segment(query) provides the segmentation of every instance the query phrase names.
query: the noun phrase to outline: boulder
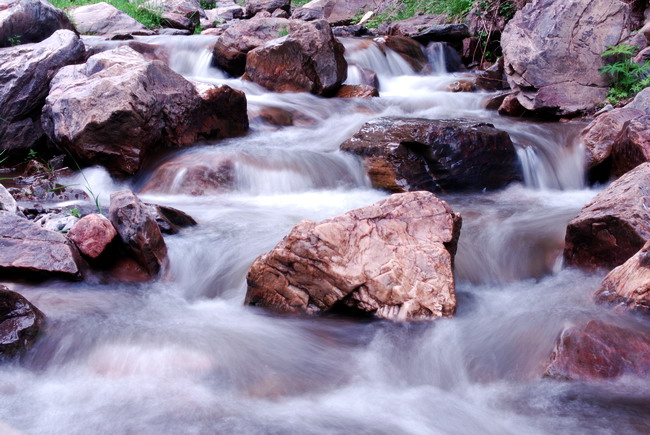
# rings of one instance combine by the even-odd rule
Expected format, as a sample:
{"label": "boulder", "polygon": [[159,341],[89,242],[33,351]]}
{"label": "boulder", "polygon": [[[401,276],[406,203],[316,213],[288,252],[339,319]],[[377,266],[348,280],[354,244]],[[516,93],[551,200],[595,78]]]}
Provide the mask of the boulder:
{"label": "boulder", "polygon": [[205,11],[207,17],[213,23],[217,22],[221,23],[237,19],[242,19],[245,14],[245,9],[239,5],[233,4],[232,5],[219,7],[215,9]]}
{"label": "boulder", "polygon": [[650,376],[650,335],[647,331],[634,330],[599,321],[593,320],[583,324],[571,327],[563,331],[551,356],[551,362],[546,371],[545,376],[566,380],[592,381],[597,380],[613,379],[625,374],[640,376]]}
{"label": "boulder", "polygon": [[626,123],[621,134],[614,145],[612,152],[612,171],[615,176],[620,176],[626,173],[642,163],[650,161],[650,115],[646,115],[631,120]]}
{"label": "boulder", "polygon": [[446,23],[449,18],[445,15],[422,14],[424,15],[417,15],[407,19],[395,21],[387,23],[385,27],[379,27],[383,32],[388,35],[411,37],[432,27],[438,25],[442,25]]}
{"label": "boulder", "polygon": [[191,20],[195,25],[199,25],[201,18],[205,19],[206,17],[205,13],[199,1],[200,0],[149,0],[142,5],[156,13],[173,13],[181,15]]}
{"label": "boulder", "polygon": [[362,157],[373,186],[393,192],[400,192],[416,190],[441,191],[456,191],[492,189],[500,188],[511,182],[521,180],[522,176],[516,152],[507,132],[495,128],[492,124],[463,120],[436,120],[387,117],[368,121],[353,137],[342,144],[340,149]]}
{"label": "boulder", "polygon": [[329,23],[336,24],[350,24],[358,16],[360,12],[373,11],[377,14],[390,12],[395,6],[395,0],[313,0],[305,4],[301,7],[308,9],[314,9],[322,11],[324,17]]}
{"label": "boulder", "polygon": [[32,347],[37,338],[39,333],[45,322],[45,315],[25,298],[16,292],[10,291],[7,287],[0,285],[0,356],[6,358],[10,358]]}
{"label": "boulder", "polygon": [[128,248],[131,254],[140,265],[144,267],[150,277],[155,278],[167,263],[167,248],[155,218],[148,207],[132,192],[128,190],[112,192],[110,200],[109,218],[123,242]]}
{"label": "boulder", "polygon": [[80,279],[80,270],[78,264],[78,255],[75,249],[63,234],[43,229],[38,225],[13,213],[0,211],[0,277],[4,277],[17,275],[23,278],[57,278]]}
{"label": "boulder", "polygon": [[592,170],[598,166],[606,162],[611,156],[615,145],[624,132],[626,123],[645,114],[644,110],[628,107],[623,107],[603,113],[596,117],[582,132],[582,140],[585,147],[586,159],[586,164],[587,168]]}
{"label": "boulder", "polygon": [[117,232],[110,221],[102,215],[93,213],[85,216],[74,225],[67,234],[68,238],[75,244],[81,253],[93,259],[99,257],[113,240],[117,234]]}
{"label": "boulder", "polygon": [[128,47],[120,47],[91,56],[86,64],[63,68],[54,79],[43,112],[42,122],[48,137],[57,145],[67,150],[81,163],[101,164],[114,173],[132,174],[139,170],[143,161],[155,148],[192,145],[201,138],[223,138],[242,134],[248,129],[245,95],[226,86],[216,87],[200,95],[193,85],[160,61],[151,61]]}
{"label": "boulder", "polygon": [[259,12],[266,11],[272,13],[278,10],[282,10],[288,13],[291,7],[291,0],[246,0],[246,11],[249,16],[254,16]]}
{"label": "boulder", "polygon": [[161,15],[161,21],[163,26],[175,29],[186,30],[193,34],[195,29],[195,25],[192,20],[182,15],[176,13],[166,12]]}
{"label": "boulder", "polygon": [[167,234],[176,234],[183,228],[197,225],[197,223],[192,217],[180,210],[171,207],[154,204],[145,204],[149,209],[150,213],[155,219],[161,232]]}
{"label": "boulder", "polygon": [[42,42],[35,44],[27,44],[0,50],[0,120],[0,150],[27,149],[35,145],[43,136],[40,119],[41,109],[45,102],[51,80],[59,69],[67,65],[83,61],[85,54],[84,45],[74,32],[67,30],[60,30]]}
{"label": "boulder", "polygon": [[13,197],[1,183],[0,186],[0,211],[4,211],[15,214],[18,212],[18,209],[16,201]]}
{"label": "boulder", "polygon": [[527,5],[508,22],[502,35],[501,42],[508,80],[523,107],[536,112],[558,116],[571,115],[593,108],[604,100],[608,88],[608,82],[598,69],[605,64],[600,54],[610,46],[619,44],[629,33],[631,23],[629,6],[618,0],[538,0]]}
{"label": "boulder", "polygon": [[156,193],[185,194],[200,196],[207,194],[221,193],[232,190],[235,180],[235,164],[230,156],[209,154],[205,155],[185,154],[173,158],[157,167],[141,189],[142,193]]}
{"label": "boulder", "polygon": [[278,18],[263,18],[241,21],[237,22],[230,26],[226,30],[216,42],[213,51],[213,62],[217,67],[234,76],[241,76],[245,71],[247,53],[257,47],[258,47],[271,40],[280,37],[282,32],[289,32],[291,25],[290,20]]}
{"label": "boulder", "polygon": [[74,31],[74,27],[65,12],[53,6],[48,2],[43,0],[4,0],[0,5],[0,48],[21,44],[40,42],[48,38],[55,32],[59,30],[69,30]]}
{"label": "boulder", "polygon": [[643,163],[614,182],[581,209],[579,215],[569,222],[566,233],[564,255],[565,264],[589,270],[600,268],[611,269],[622,264],[639,251],[650,237],[650,212],[647,207],[650,202],[650,163]]}
{"label": "boulder", "polygon": [[153,33],[145,26],[130,16],[111,5],[105,2],[100,3],[85,5],[70,10],[70,15],[78,31],[83,34],[100,35],[145,35]]}
{"label": "boulder", "polygon": [[444,24],[442,25],[435,25],[417,33],[410,35],[413,39],[424,45],[426,45],[432,42],[446,42],[451,44],[452,46],[460,48],[462,45],[462,41],[470,36],[469,28],[464,24]]}
{"label": "boulder", "polygon": [[342,85],[334,97],[341,98],[362,98],[379,97],[379,93],[376,87],[367,85]]}
{"label": "boulder", "polygon": [[314,8],[300,7],[293,10],[291,16],[292,19],[307,21],[319,20],[325,18],[323,8]]}
{"label": "boulder", "polygon": [[650,241],[644,245],[642,249],[624,263],[611,271],[605,278],[596,294],[596,300],[600,302],[607,302],[614,303],[638,310],[646,312],[650,310]]}
{"label": "boulder", "polygon": [[319,95],[332,95],[347,78],[347,63],[344,56],[344,47],[333,35],[329,25],[324,19],[310,22],[293,21],[289,35],[282,38],[270,41],[248,53],[246,59],[245,78],[254,82],[270,90],[278,92],[309,92]]}
{"label": "boulder", "polygon": [[320,222],[302,221],[271,251],[255,260],[247,276],[248,289],[245,303],[270,309],[278,312],[296,314],[314,314],[331,311],[365,315],[394,320],[420,319],[454,315],[456,305],[453,270],[453,261],[461,224],[460,216],[454,213],[446,203],[427,192],[411,192],[392,196],[375,204]]}

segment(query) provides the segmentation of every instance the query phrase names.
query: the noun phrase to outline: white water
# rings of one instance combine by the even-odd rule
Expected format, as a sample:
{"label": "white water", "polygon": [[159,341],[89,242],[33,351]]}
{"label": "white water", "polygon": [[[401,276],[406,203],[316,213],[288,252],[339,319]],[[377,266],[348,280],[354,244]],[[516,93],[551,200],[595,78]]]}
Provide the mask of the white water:
{"label": "white water", "polygon": [[[556,337],[565,326],[595,317],[647,328],[645,320],[630,318],[593,304],[591,297],[602,277],[562,269],[559,258],[566,223],[596,192],[583,188],[579,149],[572,126],[526,123],[504,119],[481,109],[484,94],[448,94],[443,87],[458,76],[392,76],[381,72],[382,98],[364,102],[324,100],[308,95],[274,95],[205,67],[202,71],[178,66],[180,72],[210,83],[226,82],[246,91],[253,108],[272,106],[307,114],[313,125],[269,130],[259,123],[247,137],[198,146],[178,154],[202,162],[222,153],[236,157],[236,188],[233,192],[198,196],[163,193],[143,195],[143,199],[175,206],[195,217],[199,225],[167,238],[171,268],[163,281],[141,285],[93,285],[86,283],[48,282],[40,285],[10,284],[48,315],[47,332],[36,348],[20,361],[0,366],[0,421],[27,434],[295,434],[570,434],[648,433],[648,380],[629,378],[593,385],[546,380],[541,377]],[[331,317],[308,319],[277,316],[241,305],[246,291],[245,275],[254,258],[272,248],[301,219],[319,220],[376,202],[387,194],[371,189],[358,163],[338,152],[338,145],[369,119],[385,115],[437,118],[466,117],[490,122],[510,132],[519,147],[527,183],[489,194],[455,195],[446,198],[465,218],[457,255],[458,311],[454,318],[414,324],[369,323]],[[105,202],[111,190],[144,183],[144,179],[115,182],[101,168],[85,171],[89,181]],[[174,53],[174,38],[158,40]],[[180,54],[175,65],[192,64]],[[202,40],[193,54],[200,56]]]}

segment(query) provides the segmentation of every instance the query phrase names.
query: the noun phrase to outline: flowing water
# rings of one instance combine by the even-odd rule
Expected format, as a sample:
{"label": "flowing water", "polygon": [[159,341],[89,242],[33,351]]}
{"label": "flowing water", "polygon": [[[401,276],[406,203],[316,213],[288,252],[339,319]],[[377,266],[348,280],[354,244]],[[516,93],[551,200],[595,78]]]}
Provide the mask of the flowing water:
{"label": "flowing water", "polygon": [[[482,109],[487,94],[447,93],[444,89],[462,75],[445,73],[438,51],[431,49],[432,75],[416,75],[400,59],[370,47],[355,53],[353,42],[347,41],[352,83],[360,77],[353,70],[367,67],[378,73],[382,97],[364,102],[325,100],[302,94],[271,94],[254,85],[230,78],[210,67],[205,55],[213,38],[151,38],[168,52],[170,66],[194,81],[225,83],[246,91],[251,113],[270,107],[299,114],[304,123],[279,129],[257,120],[246,137],[199,145],[165,159],[181,159],[189,165],[227,156],[235,161],[233,191],[191,196],[172,189],[163,193],[141,193],[144,199],[183,209],[200,224],[167,238],[171,268],[159,282],[134,285],[52,282],[35,285],[10,283],[49,316],[47,331],[36,347],[20,361],[0,366],[0,430],[31,434],[437,434],[650,433],[649,381],[631,377],[595,384],[551,380],[541,377],[557,336],[566,327],[594,317],[647,329],[648,322],[595,305],[590,298],[603,276],[563,269],[560,260],[566,224],[596,192],[584,187],[578,135],[581,125],[532,123],[502,118]],[[338,151],[338,145],[371,118],[389,115],[431,118],[467,118],[491,122],[512,134],[524,169],[525,182],[497,192],[444,197],[464,219],[456,260],[458,311],[454,318],[406,324],[327,317],[306,319],[278,316],[243,305],[246,271],[255,258],[274,247],[301,219],[321,220],[376,202],[387,195],[371,188],[358,161]],[[100,168],[86,169],[86,177],[104,203],[117,188],[142,188],[156,164],[138,179],[116,181]],[[185,169],[173,175],[180,181]]]}

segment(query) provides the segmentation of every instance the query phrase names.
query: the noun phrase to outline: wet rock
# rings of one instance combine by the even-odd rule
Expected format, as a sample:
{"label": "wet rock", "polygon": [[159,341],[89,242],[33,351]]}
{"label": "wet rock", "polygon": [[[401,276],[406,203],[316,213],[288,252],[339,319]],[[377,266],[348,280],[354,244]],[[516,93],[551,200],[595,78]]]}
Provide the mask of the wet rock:
{"label": "wet rock", "polygon": [[278,92],[309,92],[319,95],[332,95],[347,78],[347,63],[344,56],[344,47],[332,34],[329,24],[324,20],[307,22],[296,21],[292,25],[289,35],[279,39],[273,40],[249,52],[246,59],[245,78],[254,82],[270,90]]}
{"label": "wet rock", "polygon": [[526,115],[530,112],[526,108],[522,106],[516,94],[508,93],[503,99],[498,109],[499,114],[503,116],[517,117],[521,117]]}
{"label": "wet rock", "polygon": [[389,36],[381,38],[376,38],[375,41],[381,45],[384,45],[388,48],[396,52],[406,60],[416,72],[420,72],[428,67],[428,60],[424,53],[421,44],[410,38],[398,36]]}
{"label": "wet rock", "polygon": [[622,264],[639,251],[650,237],[650,213],[647,209],[650,205],[650,163],[644,163],[617,180],[582,208],[578,216],[571,220],[567,228],[564,253],[565,264],[586,269],[606,268],[611,269]]}
{"label": "wet rock", "polygon": [[642,249],[624,263],[611,271],[605,278],[596,294],[596,300],[600,302],[608,302],[647,312],[650,310],[650,242],[646,242]]}
{"label": "wet rock", "polygon": [[335,97],[340,98],[364,98],[379,97],[379,93],[376,87],[367,85],[343,85],[336,93]]}
{"label": "wet rock", "polygon": [[77,247],[82,254],[94,259],[100,256],[107,248],[117,234],[117,232],[110,221],[105,217],[99,214],[94,213],[84,216],[82,219],[75,223],[68,233],[67,236]]}
{"label": "wet rock", "polygon": [[419,319],[454,315],[455,309],[453,260],[461,223],[460,215],[454,214],[447,204],[428,192],[412,192],[393,196],[375,204],[322,222],[302,221],[270,252],[259,257],[252,266],[247,277],[248,288],[245,303],[291,314],[314,314],[330,311],[340,311],[395,320]]}
{"label": "wet rock", "polygon": [[585,148],[586,158],[586,164],[589,169],[593,169],[602,164],[611,156],[615,145],[624,132],[626,123],[645,114],[644,110],[628,107],[624,107],[609,111],[600,115],[586,127],[582,133],[582,137]]}
{"label": "wet rock", "polygon": [[4,277],[19,274],[21,278],[62,277],[60,278],[77,279],[81,276],[78,264],[78,256],[75,249],[61,233],[45,230],[38,225],[22,217],[0,210],[0,277]]}
{"label": "wet rock", "polygon": [[85,54],[84,45],[76,34],[68,30],[60,30],[41,43],[22,45],[0,50],[0,120],[0,150],[25,149],[32,147],[43,137],[40,119],[41,108],[45,102],[51,80],[59,69],[67,65],[82,61]]}
{"label": "wet rock", "polygon": [[42,214],[33,221],[44,229],[56,232],[67,233],[80,219],[68,213],[63,213],[60,212],[56,213],[50,213]]}
{"label": "wet rock", "polygon": [[473,92],[475,89],[474,82],[470,80],[460,80],[447,85],[447,91],[456,93],[459,92]]}
{"label": "wet rock", "polygon": [[401,118],[379,118],[365,124],[358,133],[340,146],[342,150],[361,156],[374,187],[394,192],[419,190],[438,191],[453,191],[495,189],[522,178],[516,153],[508,134],[490,124],[463,120],[436,120]]}
{"label": "wet rock", "polygon": [[130,16],[111,5],[105,2],[100,2],[71,9],[69,13],[78,31],[83,34],[100,35],[145,35],[153,33],[145,26]]}
{"label": "wet rock", "polygon": [[0,6],[0,48],[21,44],[41,42],[49,37],[58,30],[69,30],[74,31],[74,27],[63,10],[56,8],[46,1],[38,0],[4,0]]}
{"label": "wet rock", "polygon": [[0,285],[0,356],[6,358],[10,358],[32,347],[37,338],[39,333],[45,322],[45,315],[25,298],[16,292],[10,291],[7,287]]}
{"label": "wet rock", "polygon": [[558,341],[551,357],[551,362],[546,371],[546,376],[560,379],[590,381],[616,378],[624,374],[643,376],[650,376],[650,334],[644,331],[637,331],[598,321],[592,320],[585,324],[572,327],[563,331]]}
{"label": "wet rock", "polygon": [[485,108],[488,110],[499,110],[506,98],[513,94],[510,92],[504,91],[498,93],[491,97],[489,97],[485,104]]}
{"label": "wet rock", "polygon": [[197,225],[197,222],[192,217],[180,210],[171,207],[154,204],[146,204],[152,216],[154,216],[159,228],[162,233],[169,234],[176,234],[183,228]]}
{"label": "wet rock", "polygon": [[626,123],[621,134],[614,145],[612,152],[612,171],[615,176],[620,176],[626,173],[642,163],[650,161],[650,115],[646,115],[631,120]]}
{"label": "wet rock", "polygon": [[280,37],[282,32],[289,32],[291,21],[279,18],[265,18],[263,19],[255,19],[236,22],[226,30],[215,44],[213,51],[213,63],[221,69],[234,76],[241,76],[245,71],[247,53],[255,48],[260,46],[269,41]]}
{"label": "wet rock", "polygon": [[185,30],[193,33],[195,29],[195,23],[190,19],[182,15],[176,13],[166,12],[161,15],[161,21],[163,26],[181,30]]}
{"label": "wet rock", "polygon": [[156,192],[158,193],[185,194],[200,196],[207,194],[221,193],[232,190],[234,184],[234,176],[235,164],[231,157],[226,155],[209,155],[197,157],[193,154],[186,154],[174,158],[157,167],[140,191],[144,193]]}
{"label": "wet rock", "polygon": [[[553,0],[539,0],[529,4],[515,14],[514,18],[507,24],[501,38],[506,73],[512,89],[516,91],[520,102],[525,109],[558,116],[572,115],[584,110],[591,109],[603,101],[608,89],[607,79],[598,70],[605,62],[600,55],[607,47],[616,45],[628,35],[631,23],[629,6],[617,0],[569,0],[560,2]],[[561,68],[549,68],[549,65],[561,65]]]}
{"label": "wet rock", "polygon": [[442,25],[446,23],[449,18],[445,15],[422,14],[424,15],[419,15],[406,19],[388,23],[384,29],[385,34],[399,36],[411,37],[432,27],[438,25]]}
{"label": "wet rock", "polygon": [[167,262],[167,248],[155,218],[148,207],[131,191],[126,190],[112,193],[110,201],[109,218],[124,244],[128,247],[130,252],[138,263],[146,270],[150,277],[156,277]]}
{"label": "wet rock", "polygon": [[510,90],[505,76],[504,69],[503,58],[499,58],[497,62],[489,68],[484,71],[479,72],[475,82],[477,88],[492,92],[502,90]]}
{"label": "wet rock", "polygon": [[277,127],[281,127],[294,125],[294,116],[290,111],[276,107],[263,107],[257,110],[252,111],[249,116],[253,123],[261,122],[261,123]]}
{"label": "wet rock", "polygon": [[139,170],[144,159],[157,148],[190,145],[202,138],[222,138],[242,134],[248,127],[245,95],[226,86],[218,87],[199,95],[193,85],[161,62],[151,61],[128,47],[120,47],[90,57],[86,64],[68,67],[61,70],[54,79],[43,112],[43,126],[49,138],[57,145],[67,150],[81,163],[101,164],[114,173],[132,174]]}
{"label": "wet rock", "polygon": [[246,11],[250,17],[260,12],[265,11],[272,13],[277,10],[282,10],[288,13],[291,7],[291,0],[246,0]]}
{"label": "wet rock", "polygon": [[464,24],[445,24],[441,25],[435,25],[428,28],[411,36],[415,40],[424,45],[433,42],[447,42],[456,47],[461,47],[463,39],[464,39],[470,36],[469,28]]}
{"label": "wet rock", "polygon": [[16,201],[6,188],[0,183],[0,211],[5,211],[13,214],[17,213],[18,209]]}

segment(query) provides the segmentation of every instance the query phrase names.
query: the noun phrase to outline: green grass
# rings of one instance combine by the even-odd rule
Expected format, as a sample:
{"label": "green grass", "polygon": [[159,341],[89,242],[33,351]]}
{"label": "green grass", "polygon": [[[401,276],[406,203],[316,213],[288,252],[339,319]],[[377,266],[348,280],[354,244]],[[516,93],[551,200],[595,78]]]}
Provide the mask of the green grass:
{"label": "green grass", "polygon": [[127,0],[51,0],[51,3],[56,7],[62,9],[72,8],[85,5],[94,4],[104,1],[110,4],[116,8],[132,17],[148,28],[157,28],[161,26],[161,12],[146,8],[142,6],[145,1],[136,1],[131,3]]}
{"label": "green grass", "polygon": [[306,4],[312,0],[292,0],[291,3],[292,7],[300,7]]}
{"label": "green grass", "polygon": [[[399,6],[383,13],[374,15],[366,24],[366,27],[372,28],[376,28],[385,21],[397,21],[407,19],[421,13],[432,14],[445,14],[449,16],[451,21],[457,21],[463,18],[479,0],[403,0]],[[355,18],[355,22],[361,19],[366,11],[360,11]]]}

